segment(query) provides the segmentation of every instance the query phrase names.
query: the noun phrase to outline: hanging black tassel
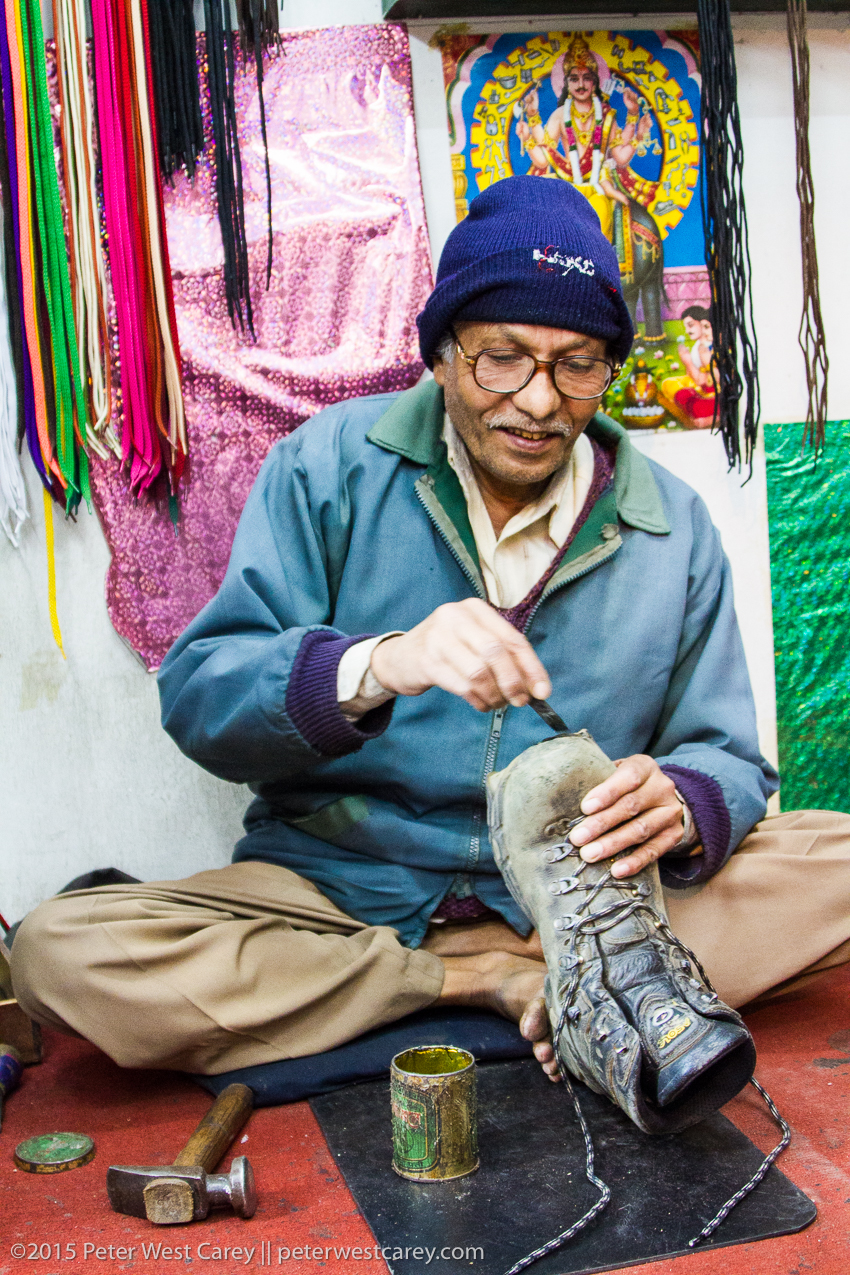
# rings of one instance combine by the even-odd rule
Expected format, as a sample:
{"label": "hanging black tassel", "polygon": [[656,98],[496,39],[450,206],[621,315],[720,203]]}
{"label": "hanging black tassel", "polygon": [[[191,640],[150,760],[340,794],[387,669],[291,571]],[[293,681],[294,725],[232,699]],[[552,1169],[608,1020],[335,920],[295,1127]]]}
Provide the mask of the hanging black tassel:
{"label": "hanging black tassel", "polygon": [[258,47],[263,53],[279,46],[279,12],[277,0],[236,0],[237,17],[244,54],[253,54]]}
{"label": "hanging black tassel", "polygon": [[814,226],[814,191],[809,143],[809,52],[807,36],[807,0],[787,0],[787,26],[792,65],[797,167],[797,190],[800,212],[803,289],[803,309],[798,338],[804,357],[808,395],[807,412],[803,443],[812,445],[816,455],[825,442],[829,366],[819,292],[819,276]]}
{"label": "hanging black tassel", "polygon": [[247,242],[245,224],[241,157],[238,140],[235,101],[235,37],[231,27],[230,0],[204,0],[209,91],[215,152],[217,205],[223,245],[225,291],[229,315],[234,326],[237,320],[243,332],[246,326],[254,339],[253,314],[251,301]]}
{"label": "hanging black tassel", "polygon": [[[212,130],[215,153],[217,207],[223,245],[225,294],[231,322],[255,337],[245,222],[242,167],[235,106],[236,45],[230,0],[204,0],[205,34]],[[166,181],[182,166],[192,178],[204,146],[193,0],[148,0],[151,54],[161,173]],[[270,284],[273,247],[272,197],[263,82],[263,55],[280,44],[278,0],[236,0],[239,42],[244,60],[252,56],[256,68],[262,137],[264,150],[267,215],[267,237],[266,288]]]}
{"label": "hanging black tassel", "polygon": [[272,195],[263,83],[264,75],[263,56],[266,51],[279,45],[279,15],[276,0],[236,0],[243,59],[249,55],[254,56],[257,79],[261,128],[264,151],[267,205],[267,250],[266,289],[270,285],[273,251]]}
{"label": "hanging black tassel", "polygon": [[196,37],[192,0],[148,0],[149,33],[160,165],[163,178],[170,181],[177,170],[184,167],[190,178],[194,177],[197,160],[204,148],[204,143],[196,53]]}
{"label": "hanging black tassel", "polygon": [[[742,184],[743,156],[729,0],[697,0],[701,70],[702,213],[707,265],[711,289],[714,354],[712,369],[716,392],[715,425],[721,432],[730,468],[741,465],[741,426],[743,431],[744,461],[751,469],[759,417],[757,346],[753,317],[746,213]],[[743,413],[740,421],[740,399],[744,398]]]}

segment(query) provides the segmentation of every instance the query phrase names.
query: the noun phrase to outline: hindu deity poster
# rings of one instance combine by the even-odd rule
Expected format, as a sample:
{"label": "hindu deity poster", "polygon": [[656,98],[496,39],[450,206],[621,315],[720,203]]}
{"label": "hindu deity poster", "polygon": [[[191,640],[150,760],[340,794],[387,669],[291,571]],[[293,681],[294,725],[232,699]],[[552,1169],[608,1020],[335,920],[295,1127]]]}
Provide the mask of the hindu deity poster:
{"label": "hindu deity poster", "polygon": [[458,221],[466,217],[470,199],[496,181],[517,174],[570,182],[590,201],[619,260],[623,291],[638,332],[631,355],[606,396],[605,410],[629,428],[708,428],[714,415],[710,297],[700,206],[700,94],[699,49],[696,30],[674,31],[594,31],[480,36],[450,33],[441,41]]}

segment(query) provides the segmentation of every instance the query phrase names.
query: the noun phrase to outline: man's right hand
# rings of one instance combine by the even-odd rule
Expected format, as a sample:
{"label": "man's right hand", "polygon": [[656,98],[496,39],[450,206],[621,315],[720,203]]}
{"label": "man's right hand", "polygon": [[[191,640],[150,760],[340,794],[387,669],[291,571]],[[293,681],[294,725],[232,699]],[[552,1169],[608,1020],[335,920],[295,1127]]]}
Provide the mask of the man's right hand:
{"label": "man's right hand", "polygon": [[418,696],[435,685],[456,695],[481,712],[489,712],[508,703],[518,707],[527,704],[530,697],[546,699],[551,693],[551,684],[545,669],[527,639],[482,599],[469,599],[461,602],[444,604],[406,634],[386,639],[376,647],[371,658],[371,669],[376,679],[388,690],[401,695]]}

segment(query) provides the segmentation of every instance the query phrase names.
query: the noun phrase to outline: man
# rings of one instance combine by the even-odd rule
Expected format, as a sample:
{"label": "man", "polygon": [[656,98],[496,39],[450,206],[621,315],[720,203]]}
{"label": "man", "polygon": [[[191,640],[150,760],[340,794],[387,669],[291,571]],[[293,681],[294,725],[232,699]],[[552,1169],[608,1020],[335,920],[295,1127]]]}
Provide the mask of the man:
{"label": "man", "polygon": [[488,774],[548,735],[527,699],[546,696],[573,728],[586,727],[620,766],[582,802],[586,820],[569,834],[587,861],[624,853],[611,870],[623,877],[660,858],[673,928],[702,957],[723,998],[735,1006],[844,960],[850,950],[846,817],[820,812],[761,821],[777,777],[757,751],[754,710],[720,541],[696,493],[632,449],[625,432],[598,412],[602,395],[633,340],[615,256],[587,202],[567,184],[514,177],[481,194],[446,243],[434,292],[419,320],[422,352],[435,377],[406,393],[343,403],[323,413],[273,449],[245,506],[224,585],[169,652],[160,674],[164,725],[186,753],[223,779],[251,783],[256,794],[231,866],[178,881],[116,886],[57,897],[27,917],[13,945],[13,981],[22,1006],[42,1022],[88,1037],[125,1066],[182,1068],[208,1073],[322,1051],[434,1002],[490,1007],[518,1021],[550,1076],[556,1071],[542,999],[541,947],[497,871],[487,837],[484,785]]}

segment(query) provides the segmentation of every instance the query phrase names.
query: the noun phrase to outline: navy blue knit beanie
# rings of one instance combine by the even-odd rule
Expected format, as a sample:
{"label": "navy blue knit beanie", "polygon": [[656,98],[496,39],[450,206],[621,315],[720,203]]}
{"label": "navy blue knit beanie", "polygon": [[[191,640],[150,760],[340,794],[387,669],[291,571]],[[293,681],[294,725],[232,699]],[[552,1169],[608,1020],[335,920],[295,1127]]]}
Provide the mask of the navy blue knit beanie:
{"label": "navy blue knit beanie", "polygon": [[603,338],[618,361],[626,361],[633,339],[633,326],[621,292],[619,266],[614,250],[601,231],[599,220],[590,203],[566,181],[518,175],[494,183],[471,202],[468,216],[451,233],[441,254],[435,288],[417,320],[423,361],[432,369],[437,345],[454,322],[475,321],[533,324],[561,328]]}

